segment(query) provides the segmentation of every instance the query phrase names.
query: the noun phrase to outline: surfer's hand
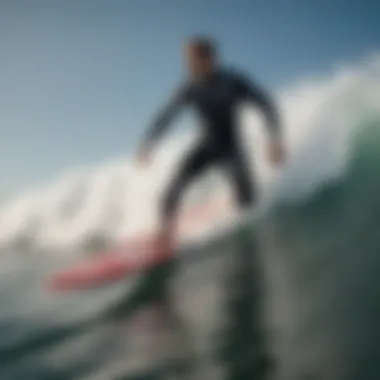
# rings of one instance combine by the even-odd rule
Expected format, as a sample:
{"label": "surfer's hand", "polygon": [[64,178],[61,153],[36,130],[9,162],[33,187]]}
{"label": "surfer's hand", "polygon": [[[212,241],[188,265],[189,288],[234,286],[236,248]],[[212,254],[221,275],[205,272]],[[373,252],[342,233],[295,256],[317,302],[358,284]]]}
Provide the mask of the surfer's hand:
{"label": "surfer's hand", "polygon": [[269,160],[274,164],[278,165],[284,162],[286,157],[286,153],[283,141],[279,138],[272,138],[269,144],[268,151]]}
{"label": "surfer's hand", "polygon": [[149,165],[151,161],[151,153],[149,149],[140,149],[139,153],[138,151],[137,159],[139,163],[139,164],[144,165]]}

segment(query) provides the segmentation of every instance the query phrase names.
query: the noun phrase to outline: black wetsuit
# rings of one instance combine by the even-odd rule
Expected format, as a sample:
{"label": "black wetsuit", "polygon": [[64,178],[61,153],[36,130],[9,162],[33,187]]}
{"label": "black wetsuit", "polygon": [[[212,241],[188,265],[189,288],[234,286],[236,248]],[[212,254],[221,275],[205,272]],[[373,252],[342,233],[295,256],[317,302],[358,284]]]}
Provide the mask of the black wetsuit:
{"label": "black wetsuit", "polygon": [[157,117],[149,131],[146,145],[152,144],[164,131],[178,111],[185,105],[193,106],[201,117],[202,133],[201,139],[185,159],[167,192],[164,197],[162,213],[164,218],[171,216],[176,210],[177,205],[184,190],[189,183],[204,170],[213,165],[218,165],[224,167],[233,183],[236,196],[239,205],[244,206],[248,205],[255,200],[255,187],[252,182],[251,176],[238,139],[235,112],[235,107],[238,102],[249,101],[260,107],[267,119],[267,123],[271,133],[275,134],[279,131],[277,116],[273,103],[261,89],[239,73],[225,70],[218,70],[204,82],[200,83],[191,82],[183,84],[172,99]]}

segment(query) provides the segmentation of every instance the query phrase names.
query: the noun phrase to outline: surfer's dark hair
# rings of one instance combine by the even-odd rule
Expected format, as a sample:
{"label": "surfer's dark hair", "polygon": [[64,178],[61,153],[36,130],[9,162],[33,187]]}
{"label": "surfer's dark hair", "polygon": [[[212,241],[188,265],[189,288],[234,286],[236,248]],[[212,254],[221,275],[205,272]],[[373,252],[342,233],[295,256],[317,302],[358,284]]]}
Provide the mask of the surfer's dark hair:
{"label": "surfer's dark hair", "polygon": [[194,47],[201,56],[205,58],[209,58],[214,59],[217,57],[218,53],[218,49],[216,41],[215,41],[211,38],[206,36],[202,36],[198,35],[199,36],[192,36],[188,39],[187,44],[190,46]]}

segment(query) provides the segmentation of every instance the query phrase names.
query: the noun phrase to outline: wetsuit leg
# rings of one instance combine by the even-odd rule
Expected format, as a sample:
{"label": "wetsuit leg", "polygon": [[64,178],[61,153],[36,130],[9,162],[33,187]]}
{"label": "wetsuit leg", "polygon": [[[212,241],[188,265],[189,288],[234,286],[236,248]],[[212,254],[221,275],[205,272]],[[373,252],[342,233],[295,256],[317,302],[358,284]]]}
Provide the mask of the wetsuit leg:
{"label": "wetsuit leg", "polygon": [[183,162],[164,196],[161,213],[164,221],[169,220],[172,218],[177,210],[178,204],[185,189],[189,184],[193,180],[206,169],[217,161],[218,157],[217,152],[211,146],[206,143],[201,143],[192,150],[187,156]]}
{"label": "wetsuit leg", "polygon": [[235,197],[240,207],[244,208],[252,206],[256,200],[256,187],[253,180],[251,171],[246,158],[241,150],[242,149],[234,149],[227,154],[226,159],[224,165],[230,178],[232,182]]}

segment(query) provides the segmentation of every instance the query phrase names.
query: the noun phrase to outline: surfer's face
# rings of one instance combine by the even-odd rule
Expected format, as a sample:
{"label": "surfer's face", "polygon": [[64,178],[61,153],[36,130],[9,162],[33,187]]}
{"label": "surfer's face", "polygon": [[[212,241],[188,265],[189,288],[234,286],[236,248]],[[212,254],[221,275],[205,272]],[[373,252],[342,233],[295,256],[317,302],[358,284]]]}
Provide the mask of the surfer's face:
{"label": "surfer's face", "polygon": [[189,73],[192,78],[196,80],[203,80],[214,71],[214,61],[212,57],[202,54],[200,50],[196,45],[189,44],[185,46],[185,51],[184,53],[186,66]]}

